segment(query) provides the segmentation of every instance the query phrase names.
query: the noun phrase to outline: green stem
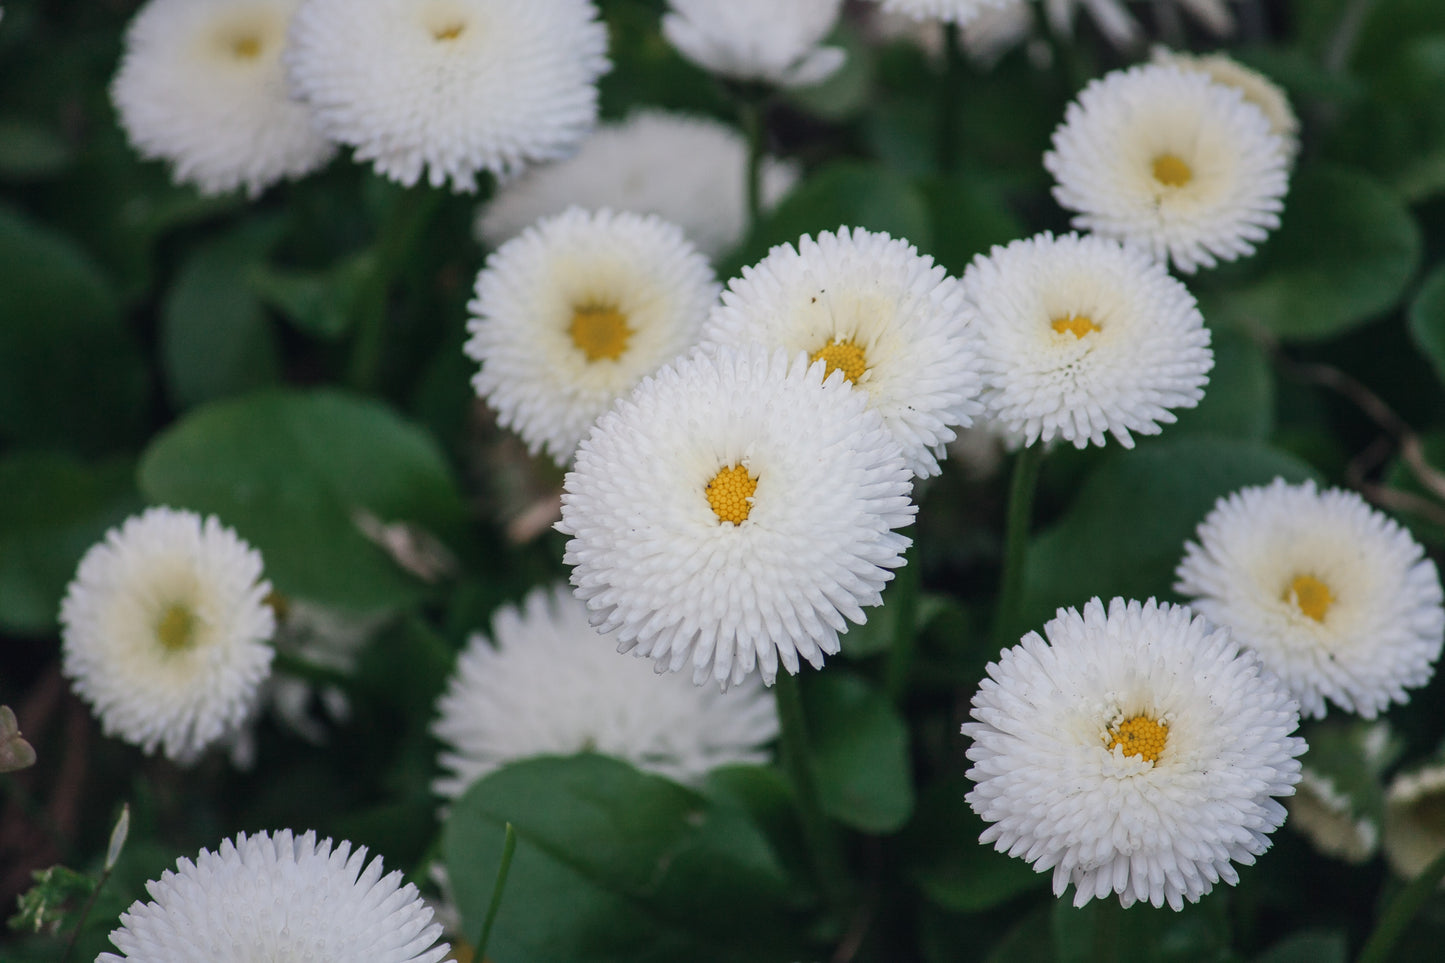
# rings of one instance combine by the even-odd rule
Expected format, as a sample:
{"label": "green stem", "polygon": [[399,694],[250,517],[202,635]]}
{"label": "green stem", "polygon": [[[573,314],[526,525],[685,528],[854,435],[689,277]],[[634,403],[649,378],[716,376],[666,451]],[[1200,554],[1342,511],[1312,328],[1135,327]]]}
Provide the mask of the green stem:
{"label": "green stem", "polygon": [[747,220],[744,236],[750,236],[757,226],[762,212],[762,168],[765,155],[765,120],[766,104],[758,97],[740,96],[738,104],[747,144],[746,194]]}
{"label": "green stem", "polygon": [[476,963],[483,963],[487,947],[495,920],[498,914],[516,845],[516,831],[509,821],[505,826],[504,845],[492,896],[478,941],[476,945],[473,958]]}
{"label": "green stem", "polygon": [[1003,565],[992,636],[999,649],[1017,640],[1016,636],[1022,616],[1023,586],[1030,524],[1038,474],[1043,455],[1041,442],[1021,448],[1015,456],[1006,515]]}
{"label": "green stem", "polygon": [[1346,6],[1323,54],[1323,64],[1329,72],[1338,74],[1344,72],[1352,58],[1359,33],[1375,0],[1351,0]]}
{"label": "green stem", "polygon": [[1357,963],[1386,963],[1391,959],[1397,942],[1420,909],[1438,890],[1445,875],[1445,850],[1434,860],[1391,901],[1357,959]]}
{"label": "green stem", "polygon": [[1124,911],[1115,898],[1111,895],[1103,898],[1095,919],[1093,957],[1094,963],[1116,963],[1119,959],[1119,943],[1121,916]]}
{"label": "green stem", "polygon": [[915,633],[920,585],[919,569],[915,545],[912,559],[905,559],[905,566],[898,571],[888,595],[886,608],[892,612],[894,631],[890,644],[885,669],[885,691],[891,701],[899,703],[905,694],[916,652]]}
{"label": "green stem", "polygon": [[797,800],[804,840],[820,885],[831,905],[841,914],[847,910],[847,897],[845,867],[836,833],[822,810],[815,774],[811,766],[805,718],[798,679],[784,670],[779,672],[774,689],[780,724],[780,752],[782,765],[790,781]]}
{"label": "green stem", "polygon": [[955,22],[943,23],[945,63],[939,95],[938,140],[938,165],[941,173],[947,174],[955,168],[958,160],[958,132],[957,128],[958,94],[962,81],[964,63],[959,28]]}

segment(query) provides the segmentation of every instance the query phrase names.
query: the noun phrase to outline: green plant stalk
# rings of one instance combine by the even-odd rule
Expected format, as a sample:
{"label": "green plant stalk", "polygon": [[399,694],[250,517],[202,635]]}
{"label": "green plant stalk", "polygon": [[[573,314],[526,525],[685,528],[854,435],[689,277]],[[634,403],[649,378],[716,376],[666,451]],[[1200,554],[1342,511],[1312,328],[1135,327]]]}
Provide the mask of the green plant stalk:
{"label": "green plant stalk", "polygon": [[946,174],[955,169],[958,159],[958,132],[957,117],[959,102],[958,93],[962,83],[964,63],[959,28],[955,22],[942,23],[945,60],[939,91],[939,108],[937,138],[937,160],[940,173]]}
{"label": "green plant stalk", "polygon": [[916,553],[912,559],[905,558],[905,565],[897,571],[887,599],[886,609],[891,610],[894,630],[890,642],[884,677],[885,692],[892,702],[899,705],[905,695],[916,651],[916,628],[920,578]]}
{"label": "green plant stalk", "polygon": [[1119,941],[1122,915],[1124,911],[1115,898],[1111,895],[1102,899],[1094,930],[1093,963],[1119,963]]}
{"label": "green plant stalk", "polygon": [[762,212],[762,169],[765,152],[765,104],[759,97],[740,95],[737,100],[739,112],[747,143],[747,163],[745,188],[747,221],[744,237],[749,236],[757,227]]}
{"label": "green plant stalk", "polygon": [[1011,637],[1020,624],[1023,595],[1023,585],[1033,504],[1039,470],[1043,456],[1042,442],[1022,447],[1015,456],[1006,512],[1003,566],[991,639],[1001,648],[1018,640]]}
{"label": "green plant stalk", "polygon": [[1442,852],[1392,900],[1365,944],[1356,963],[1387,963],[1391,960],[1396,944],[1409,924],[1428,900],[1436,893],[1445,874],[1445,852]]}
{"label": "green plant stalk", "polygon": [[805,843],[819,884],[829,903],[842,918],[848,908],[848,891],[846,871],[836,831],[823,812],[815,775],[811,766],[806,725],[798,678],[784,670],[779,673],[773,688],[780,722],[780,747],[781,763],[795,794]]}
{"label": "green plant stalk", "polygon": [[487,947],[496,917],[499,911],[516,845],[516,833],[513,825],[508,821],[505,826],[504,846],[491,899],[475,949],[473,958],[476,963],[483,963]]}

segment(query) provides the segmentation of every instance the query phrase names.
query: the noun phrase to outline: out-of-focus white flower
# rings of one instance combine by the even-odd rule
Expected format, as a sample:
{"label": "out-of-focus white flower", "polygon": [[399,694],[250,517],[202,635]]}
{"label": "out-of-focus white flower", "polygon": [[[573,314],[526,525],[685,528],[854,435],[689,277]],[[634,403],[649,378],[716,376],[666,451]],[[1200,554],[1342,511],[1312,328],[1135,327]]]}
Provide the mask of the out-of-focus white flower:
{"label": "out-of-focus white flower", "polygon": [[1014,0],[877,0],[887,12],[900,14],[918,20],[949,22],[965,25],[971,23],[985,10],[1003,8]]}
{"label": "out-of-focus white flower", "polygon": [[1406,690],[1428,683],[1445,640],[1445,610],[1437,568],[1406,530],[1352,493],[1338,488],[1320,492],[1311,481],[1293,486],[1278,478],[1271,485],[1244,488],[1220,500],[1199,527],[1176,571],[1177,588],[1201,614],[1230,629],[1240,644],[1250,647],[1299,699],[1305,716],[1324,716],[1327,700],[1370,719],[1394,702],[1408,702]]}
{"label": "out-of-focus white flower", "polygon": [[292,25],[285,60],[291,89],[310,109],[315,125],[333,140],[354,147],[356,161],[371,161],[377,173],[410,187],[424,174],[434,188],[449,182],[456,191],[475,191],[477,173],[488,170],[502,179],[517,174],[525,165],[569,155],[592,129],[597,117],[597,79],[608,70],[606,29],[590,0],[303,0]]}
{"label": "out-of-focus white flower", "polygon": [[838,373],[824,381],[824,365],[754,344],[746,348],[722,347],[667,365],[600,418],[578,450],[575,469],[566,476],[560,531],[570,536],[563,560],[573,566],[572,582],[601,632],[616,632],[619,644],[675,672],[691,661],[695,684],[711,678],[724,687],[741,683],[756,667],[771,685],[779,663],[796,674],[801,657],[816,667],[838,650],[838,633],[866,619],[862,607],[877,605],[910,540],[894,531],[912,522],[911,478],[896,440],[866,399]]}
{"label": "out-of-focus white flower", "polygon": [[719,290],[710,267],[676,227],[653,216],[573,209],[542,221],[494,252],[477,279],[465,352],[481,364],[472,386],[497,411],[499,423],[518,432],[533,453],[545,449],[560,466],[568,465],[579,442],[596,418],[644,377],[695,344],[702,323]]}
{"label": "out-of-focus white flower", "polygon": [[779,734],[775,702],[755,677],[725,694],[675,675],[657,675],[646,662],[617,652],[616,638],[599,634],[588,622],[586,606],[564,584],[549,591],[535,588],[519,607],[503,606],[494,617],[491,638],[475,634],[458,660],[456,670],[439,702],[432,731],[444,746],[438,761],[446,773],[433,784],[437,795],[456,799],[475,781],[505,763],[534,756],[595,751],[681,782],[698,782],[712,769],[725,764],[766,762],[769,754],[762,748]]}
{"label": "out-of-focus white flower", "polygon": [[1044,628],[1045,639],[1032,632],[990,664],[962,733],[972,738],[969,804],[989,825],[979,840],[1052,874],[1056,897],[1074,884],[1076,907],[1115,892],[1125,908],[1140,900],[1177,909],[1211,891],[1215,882],[1237,883],[1236,863],[1248,865],[1269,847],[1268,835],[1284,821],[1285,809],[1274,797],[1289,795],[1299,777],[1304,740],[1291,735],[1300,722],[1296,703],[1258,661],[1186,607],[1112,599],[1107,609],[1095,598],[1082,611],[1062,610]]}
{"label": "out-of-focus white flower", "polygon": [[1327,777],[1305,766],[1295,794],[1286,804],[1289,814],[1289,826],[1305,835],[1320,853],[1350,863],[1363,863],[1372,857],[1379,845],[1380,831],[1376,821],[1358,812],[1352,800]]}
{"label": "out-of-focus white flower", "polygon": [[1171,409],[1196,406],[1213,363],[1209,334],[1192,294],[1146,253],[1097,236],[1053,236],[1046,233],[980,254],[965,272],[962,285],[972,315],[971,330],[983,371],[985,417],[1029,444],[1064,439],[1079,447],[1104,444],[1108,434],[1127,447],[1133,447],[1132,433],[1155,434],[1176,419]]}
{"label": "out-of-focus white flower", "polygon": [[195,185],[202,193],[215,194],[243,187],[253,198],[278,180],[300,177],[326,164],[335,147],[313,128],[306,110],[288,99],[281,57],[289,23],[301,0],[151,0],[140,9],[126,31],[124,55],[109,92],[131,144],[145,157],[169,162],[175,182]]}
{"label": "out-of-focus white flower", "polygon": [[1445,849],[1445,765],[1437,762],[1397,776],[1386,791],[1383,848],[1389,865],[1399,875],[1407,879],[1417,876]]}
{"label": "out-of-focus white flower", "polygon": [[[677,225],[699,250],[714,260],[734,247],[745,231],[747,145],[736,129],[708,117],[656,110],[639,110],[620,123],[603,124],[570,158],[532,169],[500,188],[495,197],[482,208],[477,222],[478,239],[495,248],[541,218],[559,214],[570,206],[651,214]],[[764,210],[770,208],[797,180],[798,166],[768,157],[763,163],[761,193]]]}
{"label": "out-of-focus white flower", "polygon": [[863,393],[897,439],[912,471],[919,476],[935,476],[956,427],[969,425],[979,411],[979,363],[967,325],[966,307],[958,282],[905,240],[864,230],[844,228],[801,238],[796,249],[788,244],[775,246],[764,259],[732,280],[708,318],[701,337],[704,343],[741,345],[754,342],[826,362],[828,373],[838,370]]}
{"label": "out-of-focus white flower", "polygon": [[85,553],[61,606],[63,668],[78,695],[92,707],[106,733],[181,762],[192,762],[204,749],[236,731],[251,714],[275,653],[267,642],[275,629],[272,609],[264,602],[271,586],[263,580],[261,555],[215,518],[158,506],[130,519]]}
{"label": "out-of-focus white flower", "polygon": [[664,36],[682,55],[708,71],[739,81],[759,81],[786,87],[808,86],[824,80],[842,66],[846,55],[841,48],[819,46],[838,22],[843,0],[668,0],[669,10],[661,20]]}
{"label": "out-of-focus white flower", "polygon": [[1055,177],[1054,197],[1062,206],[1076,212],[1074,226],[1144,247],[1186,273],[1251,254],[1277,224],[1288,184],[1285,147],[1262,110],[1245,100],[1242,90],[1214,82],[1206,73],[1160,64],[1148,64],[1110,73],[1091,82],[1067,108],[1065,120],[1053,133],[1053,148],[1044,155],[1044,165]]}
{"label": "out-of-focus white flower", "polygon": [[1288,161],[1292,162],[1298,151],[1300,124],[1283,90],[1266,76],[1221,53],[1201,55],[1178,52],[1158,45],[1152,52],[1152,60],[1157,63],[1173,65],[1181,69],[1203,72],[1217,83],[1237,88],[1242,92],[1245,100],[1259,108],[1270,122],[1271,129],[1282,140]]}
{"label": "out-of-focus white flower", "polygon": [[442,930],[412,884],[403,884],[401,870],[384,875],[380,857],[366,861],[367,849],[344,841],[334,848],[329,838],[318,843],[313,830],[295,837],[290,829],[226,839],[215,853],[203,849],[195,862],[181,857],[176,868],[145,884],[152,901],[133,903],[109,938],[121,954],[101,953],[96,963],[122,963],[127,960],[151,963],[250,963],[257,960],[365,960],[371,963],[435,963],[447,955],[448,945],[434,945]]}

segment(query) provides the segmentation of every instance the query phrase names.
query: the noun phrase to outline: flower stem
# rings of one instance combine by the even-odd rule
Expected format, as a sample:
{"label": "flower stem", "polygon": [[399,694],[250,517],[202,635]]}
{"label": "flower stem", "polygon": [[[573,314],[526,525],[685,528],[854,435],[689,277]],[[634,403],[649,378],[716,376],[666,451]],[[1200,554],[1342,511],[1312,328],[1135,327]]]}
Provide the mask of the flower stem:
{"label": "flower stem", "polygon": [[504,846],[491,899],[474,952],[473,959],[479,963],[485,960],[485,953],[496,917],[500,907],[516,845],[516,833],[513,825],[508,821],[505,826]]}
{"label": "flower stem", "polygon": [[1393,898],[1357,959],[1357,963],[1384,963],[1391,959],[1397,942],[1420,909],[1437,891],[1445,874],[1445,851],[1442,851],[1422,872]]}
{"label": "flower stem", "polygon": [[1095,917],[1093,956],[1094,963],[1118,963],[1121,918],[1124,911],[1115,898],[1110,895],[1102,899]]}
{"label": "flower stem", "polygon": [[1003,567],[994,619],[992,638],[1000,649],[1015,640],[1022,614],[1023,586],[1032,508],[1043,448],[1041,442],[1021,448],[1015,456],[1006,515]]}
{"label": "flower stem", "polygon": [[958,108],[958,92],[962,83],[963,59],[959,28],[956,22],[942,23],[944,46],[945,64],[939,92],[939,109],[937,138],[938,162],[939,172],[946,174],[953,170],[957,164],[958,144],[957,118]]}
{"label": "flower stem", "polygon": [[815,775],[810,762],[806,724],[798,679],[784,670],[778,674],[774,689],[781,730],[780,741],[781,762],[795,793],[805,843],[820,885],[830,904],[841,914],[846,911],[848,898],[845,869],[836,832],[823,812]]}
{"label": "flower stem", "polygon": [[915,637],[920,579],[915,545],[913,559],[905,559],[905,565],[897,573],[887,599],[887,607],[893,619],[893,636],[890,642],[884,677],[885,691],[891,701],[896,704],[902,702],[910,676],[916,648]]}
{"label": "flower stem", "polygon": [[765,151],[765,103],[760,97],[739,96],[738,106],[747,142],[746,197],[747,222],[744,237],[749,236],[756,228],[760,219],[762,206],[761,191],[762,168]]}

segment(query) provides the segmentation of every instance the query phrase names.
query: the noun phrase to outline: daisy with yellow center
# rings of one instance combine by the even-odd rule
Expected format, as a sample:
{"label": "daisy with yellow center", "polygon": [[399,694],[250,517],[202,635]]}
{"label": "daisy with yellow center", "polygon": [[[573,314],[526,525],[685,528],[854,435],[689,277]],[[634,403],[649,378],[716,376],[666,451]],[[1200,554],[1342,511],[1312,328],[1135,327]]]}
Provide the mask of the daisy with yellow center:
{"label": "daisy with yellow center", "polygon": [[481,364],[472,387],[497,411],[499,423],[516,431],[534,453],[544,449],[560,465],[566,466],[591,422],[646,375],[691,346],[718,289],[709,265],[675,227],[652,216],[574,209],[544,220],[495,251],[477,278],[465,352]]}
{"label": "daisy with yellow center", "polygon": [[1094,598],[1081,611],[1061,609],[1040,635],[1032,632],[989,665],[962,733],[971,738],[969,777],[975,784],[966,801],[989,825],[979,840],[1052,873],[1055,896],[1073,885],[1075,906],[1115,893],[1124,907],[1140,900],[1177,909],[1209,892],[1216,882],[1237,883],[1236,863],[1249,864],[1269,846],[1268,835],[1284,821],[1285,811],[1275,797],[1290,795],[1299,777],[1304,741],[1290,734],[1298,727],[1298,706],[1281,685],[1222,631],[1184,607],[1115,599],[1106,606]]}
{"label": "daisy with yellow center", "polygon": [[1293,486],[1278,478],[1270,485],[1242,489],[1219,501],[1199,526],[1178,567],[1176,588],[1204,615],[1226,627],[1292,689],[1307,716],[1324,716],[1327,701],[1370,719],[1393,703],[1408,701],[1407,689],[1423,686],[1431,677],[1445,637],[1445,608],[1437,569],[1406,530],[1351,492],[1338,489],[1319,491],[1312,481]]}

